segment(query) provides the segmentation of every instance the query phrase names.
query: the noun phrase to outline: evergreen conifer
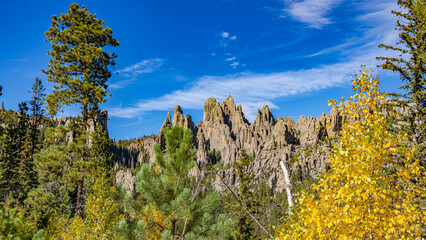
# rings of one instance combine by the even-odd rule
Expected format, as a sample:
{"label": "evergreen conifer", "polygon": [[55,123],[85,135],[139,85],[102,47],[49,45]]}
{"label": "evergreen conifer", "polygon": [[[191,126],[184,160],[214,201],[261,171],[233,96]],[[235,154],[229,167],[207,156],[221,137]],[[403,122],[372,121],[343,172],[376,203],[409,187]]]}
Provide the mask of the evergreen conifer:
{"label": "evergreen conifer", "polygon": [[[196,179],[189,176],[190,171],[195,164],[196,158],[195,151],[192,147],[192,134],[191,130],[175,126],[164,131],[166,144],[164,152],[158,144],[154,148],[156,160],[152,166],[144,164],[137,175],[136,182],[136,188],[146,200],[148,205],[146,221],[139,221],[139,225],[149,226],[151,224],[156,226],[160,231],[161,239],[228,239],[231,235],[233,223],[232,220],[224,215],[217,214],[221,197],[217,191],[213,191],[209,193],[204,193],[196,191]],[[122,221],[120,229],[125,229],[126,227]],[[140,230],[148,228],[140,226]]]}

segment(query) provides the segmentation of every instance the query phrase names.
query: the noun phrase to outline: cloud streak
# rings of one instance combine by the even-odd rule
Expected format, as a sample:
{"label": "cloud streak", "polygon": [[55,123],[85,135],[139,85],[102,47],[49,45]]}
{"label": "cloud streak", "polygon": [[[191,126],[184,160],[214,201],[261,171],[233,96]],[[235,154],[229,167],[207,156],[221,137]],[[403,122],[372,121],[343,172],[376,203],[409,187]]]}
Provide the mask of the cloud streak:
{"label": "cloud streak", "polygon": [[336,5],[343,0],[304,0],[302,1],[291,1],[287,7],[283,11],[288,14],[294,19],[301,22],[308,24],[310,28],[315,28],[319,29],[326,25],[332,23],[331,19],[327,15]]}
{"label": "cloud streak", "polygon": [[383,2],[377,5],[377,9],[372,9],[367,13],[356,18],[359,22],[371,24],[371,27],[365,30],[360,40],[350,39],[343,43],[323,50],[309,57],[341,51],[346,60],[338,63],[321,65],[310,69],[303,69],[295,71],[286,71],[267,73],[260,73],[246,72],[221,76],[201,76],[183,89],[173,91],[165,95],[154,98],[142,100],[130,106],[109,109],[110,116],[121,118],[133,118],[141,115],[145,112],[157,110],[164,111],[169,111],[173,109],[174,105],[178,104],[185,109],[202,110],[206,99],[212,96],[221,101],[229,95],[233,96],[237,103],[242,104],[244,112],[249,121],[253,122],[256,116],[257,110],[267,104],[272,108],[279,108],[273,103],[278,99],[317,91],[342,86],[349,83],[350,76],[362,65],[373,67],[378,64],[374,57],[391,54],[376,47],[380,43],[393,44],[397,38],[397,33],[393,30],[394,22],[389,16],[390,10],[395,8],[395,3]]}
{"label": "cloud streak", "polygon": [[152,73],[160,69],[163,64],[164,64],[165,60],[166,59],[156,58],[152,58],[150,59],[146,59],[142,61],[132,65],[125,67],[122,69],[115,71],[115,73],[120,74],[126,79],[122,80],[112,83],[109,84],[109,89],[120,89],[125,87],[131,84],[136,80],[139,75],[144,74]]}
{"label": "cloud streak", "polygon": [[266,104],[273,108],[279,108],[271,102],[278,98],[301,94],[339,86],[348,82],[349,76],[357,68],[362,64],[366,64],[368,57],[365,56],[348,62],[322,66],[317,68],[295,71],[276,72],[266,74],[249,72],[223,76],[205,76],[200,78],[189,88],[181,90],[177,90],[157,98],[143,100],[132,106],[121,108],[114,108],[110,109],[110,116],[122,118],[133,118],[142,114],[147,111],[160,110],[171,110],[176,103],[185,109],[202,109],[205,101],[208,97],[213,96],[219,100],[225,99],[228,95],[232,95],[237,102],[242,104],[247,118],[251,121],[255,120],[257,109]]}
{"label": "cloud streak", "polygon": [[151,73],[159,69],[163,64],[165,60],[160,58],[156,58],[154,59],[147,59],[140,62],[124,68],[116,71],[116,73],[130,74],[134,74]]}

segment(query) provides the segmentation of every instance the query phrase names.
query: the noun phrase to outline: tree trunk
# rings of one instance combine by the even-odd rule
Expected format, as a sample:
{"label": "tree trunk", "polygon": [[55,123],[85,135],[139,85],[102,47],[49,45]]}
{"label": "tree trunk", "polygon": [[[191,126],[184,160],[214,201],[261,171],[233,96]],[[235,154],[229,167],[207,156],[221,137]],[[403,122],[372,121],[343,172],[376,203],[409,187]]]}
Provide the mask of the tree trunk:
{"label": "tree trunk", "polygon": [[172,224],[171,235],[171,239],[174,239],[175,231],[176,221],[173,221]]}
{"label": "tree trunk", "polygon": [[76,215],[80,215],[82,211],[81,207],[82,203],[82,195],[83,183],[83,179],[81,180],[79,180],[77,184],[77,191],[76,208]]}
{"label": "tree trunk", "polygon": [[291,189],[291,185],[289,177],[289,174],[287,168],[283,162],[282,160],[280,163],[282,169],[284,173],[285,185],[288,200],[289,208],[289,213],[291,216],[292,212],[292,198]]}

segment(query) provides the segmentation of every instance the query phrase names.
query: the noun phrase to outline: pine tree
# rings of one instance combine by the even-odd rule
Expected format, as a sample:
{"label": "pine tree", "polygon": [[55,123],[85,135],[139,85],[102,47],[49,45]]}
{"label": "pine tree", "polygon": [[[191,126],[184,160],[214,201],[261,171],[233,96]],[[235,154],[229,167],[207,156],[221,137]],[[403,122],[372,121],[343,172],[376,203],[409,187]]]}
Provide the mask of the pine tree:
{"label": "pine tree", "polygon": [[17,150],[17,156],[15,160],[17,163],[17,169],[15,177],[16,185],[15,194],[17,199],[22,203],[26,198],[29,191],[34,188],[37,184],[37,176],[33,159],[33,150],[32,139],[30,131],[30,119],[27,113],[28,109],[26,102],[19,105],[18,122],[16,130]]}
{"label": "pine tree", "polygon": [[19,104],[19,113],[9,112],[6,117],[5,125],[1,141],[2,147],[0,158],[0,164],[1,170],[0,174],[1,178],[0,183],[0,192],[3,196],[3,202],[8,198],[12,198],[23,202],[25,199],[27,194],[36,184],[36,174],[34,170],[34,163],[31,156],[31,146],[28,129],[30,124],[29,117],[27,114],[28,108],[25,102]]}
{"label": "pine tree", "polygon": [[64,106],[71,105],[79,105],[82,111],[81,122],[78,118],[73,124],[78,135],[69,147],[72,152],[75,169],[72,167],[72,181],[76,181],[76,214],[81,214],[84,180],[93,164],[89,162],[87,157],[89,149],[88,143],[89,125],[91,120],[95,124],[95,118],[99,112],[99,104],[104,103],[107,92],[107,81],[111,75],[110,67],[115,65],[114,59],[117,55],[104,51],[105,46],[118,47],[119,43],[112,35],[112,30],[104,25],[104,21],[96,18],[96,14],[92,14],[84,6],[80,8],[78,4],[73,3],[66,14],[52,16],[52,25],[46,33],[46,40],[52,44],[52,49],[47,53],[52,57],[49,62],[48,69],[42,71],[48,75],[48,82],[55,82],[54,92],[46,97],[48,113],[53,116]]}
{"label": "pine tree", "polygon": [[[247,154],[243,148],[238,159],[234,164],[236,174],[240,182],[238,194],[237,196],[240,200],[247,208],[254,215],[255,208],[259,205],[254,196],[252,190],[253,181],[254,177],[248,168],[250,164],[253,160],[252,157]],[[236,239],[240,240],[250,239],[254,239],[258,238],[255,233],[255,224],[253,220],[246,212],[244,208],[240,203],[235,203],[237,204],[230,208],[238,213],[236,215],[237,220],[235,226],[235,235]]]}
{"label": "pine tree", "polygon": [[[320,176],[317,183],[311,185],[311,194],[305,193],[299,199],[299,203],[291,220],[284,224],[280,237],[286,239],[335,239],[339,238],[358,239],[414,239],[420,235],[420,227],[426,212],[419,207],[418,201],[425,196],[426,190],[423,186],[413,183],[425,178],[425,172],[410,146],[410,140],[407,135],[389,131],[389,119],[398,115],[392,108],[384,114],[379,103],[386,95],[378,90],[379,82],[377,77],[373,78],[365,69],[353,82],[353,89],[359,92],[352,97],[343,114],[352,119],[343,124],[338,143],[333,148],[332,154],[328,160],[332,167]],[[384,167],[394,167],[395,173],[387,176]]]}
{"label": "pine tree", "polygon": [[47,127],[45,133],[45,137],[42,148],[39,152],[35,154],[35,162],[39,185],[37,188],[30,192],[29,196],[26,203],[32,216],[41,226],[46,227],[49,221],[57,215],[64,216],[68,216],[74,213],[75,207],[74,197],[71,193],[75,192],[76,186],[75,178],[72,168],[74,162],[70,153],[69,145],[66,140],[67,133],[69,132],[67,128],[62,125],[57,127]]}
{"label": "pine tree", "polygon": [[[417,150],[416,157],[422,159],[422,164],[426,167],[426,86],[426,28],[426,4],[425,0],[398,0],[398,4],[402,10],[391,12],[399,18],[396,22],[396,28],[399,32],[399,42],[394,46],[382,44],[378,47],[394,51],[399,53],[399,57],[377,57],[378,60],[386,61],[380,67],[399,73],[401,79],[404,83],[400,88],[406,90],[406,93],[401,95],[395,94],[397,96],[401,96],[409,100],[414,106],[408,104],[402,105],[409,109],[409,114],[404,118],[407,125],[402,127],[415,142]],[[404,104],[404,102],[399,101],[399,104]]]}
{"label": "pine tree", "polygon": [[32,122],[30,130],[32,148],[31,151],[32,156],[38,149],[39,151],[39,146],[40,142],[39,137],[40,132],[39,129],[42,123],[43,117],[45,113],[44,107],[44,103],[43,98],[47,95],[43,92],[46,90],[40,78],[36,78],[31,89],[30,93],[32,93],[32,97],[29,103],[31,112]]}
{"label": "pine tree", "polygon": [[[157,144],[154,148],[156,159],[155,163],[151,166],[144,164],[137,175],[136,182],[136,188],[149,205],[145,212],[160,216],[157,218],[149,217],[144,221],[139,221],[139,225],[145,225],[140,229],[147,229],[150,224],[157,226],[161,233],[161,239],[229,239],[232,229],[232,219],[223,215],[215,214],[219,207],[220,199],[219,193],[215,191],[208,193],[202,193],[196,190],[195,178],[188,176],[189,172],[194,165],[196,160],[195,150],[192,147],[192,134],[191,130],[175,126],[170,129],[166,129],[164,133],[166,145],[165,154]],[[123,221],[119,229],[126,229],[126,225]],[[160,235],[155,237],[159,239]],[[153,219],[162,220],[157,221]]]}
{"label": "pine tree", "polygon": [[19,206],[12,208],[10,206],[10,201],[2,208],[0,208],[0,239],[5,239],[10,240],[14,239],[18,240],[23,239],[27,239],[40,240],[45,239],[45,234],[44,230],[37,228],[37,225],[29,219],[25,217],[25,209]]}
{"label": "pine tree", "polygon": [[21,225],[22,223],[18,210],[14,209],[12,209],[5,211],[2,209],[0,209],[0,239],[4,239],[17,240],[21,239],[23,233]]}
{"label": "pine tree", "polygon": [[48,77],[49,82],[55,82],[54,92],[47,97],[47,108],[50,114],[55,115],[62,106],[72,104],[81,104],[82,115],[84,122],[90,117],[95,117],[98,111],[99,103],[105,102],[105,97],[107,93],[107,81],[111,76],[110,66],[115,66],[113,59],[117,56],[115,54],[104,51],[103,47],[110,46],[118,46],[119,42],[113,38],[111,29],[104,26],[104,21],[96,18],[96,14],[92,14],[84,6],[80,8],[78,4],[71,4],[67,14],[61,14],[59,17],[55,15],[52,16],[52,25],[46,33],[46,40],[52,44],[52,48],[48,53],[52,58],[48,65],[49,69],[43,71]]}

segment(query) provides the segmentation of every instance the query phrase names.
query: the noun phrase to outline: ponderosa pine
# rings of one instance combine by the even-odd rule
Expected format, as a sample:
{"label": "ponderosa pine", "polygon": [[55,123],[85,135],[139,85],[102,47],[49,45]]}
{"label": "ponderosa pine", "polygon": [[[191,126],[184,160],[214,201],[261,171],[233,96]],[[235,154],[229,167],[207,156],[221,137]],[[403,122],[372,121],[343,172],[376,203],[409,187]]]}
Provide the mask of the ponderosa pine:
{"label": "ponderosa pine", "polygon": [[74,131],[78,133],[68,148],[72,153],[73,168],[71,168],[72,181],[76,182],[76,198],[75,209],[77,215],[81,213],[83,205],[82,198],[85,177],[93,166],[88,157],[90,149],[89,125],[91,120],[95,125],[95,119],[99,112],[99,104],[106,102],[107,88],[107,81],[111,76],[110,67],[115,65],[114,59],[116,54],[105,51],[105,47],[110,46],[114,47],[120,44],[112,35],[112,30],[104,25],[104,21],[97,18],[96,14],[92,14],[83,6],[73,3],[66,14],[52,16],[52,25],[46,33],[46,41],[51,42],[51,49],[47,52],[51,57],[47,70],[42,71],[48,75],[47,81],[55,83],[53,93],[46,97],[48,111],[51,116],[57,114],[64,106],[79,105],[81,109],[81,119],[74,119]]}
{"label": "ponderosa pine", "polygon": [[[196,190],[197,183],[195,177],[189,177],[190,170],[195,166],[196,159],[195,150],[193,149],[192,140],[193,135],[191,130],[176,126],[164,131],[166,145],[164,152],[159,145],[155,145],[154,150],[156,159],[154,164],[150,166],[147,164],[142,165],[136,177],[136,188],[141,195],[146,201],[147,205],[144,209],[147,218],[138,221],[134,226],[146,232],[141,234],[148,236],[152,230],[158,231],[154,239],[230,239],[233,226],[233,222],[230,217],[222,214],[218,214],[218,210],[220,201],[220,194],[216,191],[205,193]],[[130,229],[126,226],[126,222],[122,221],[119,225],[121,232],[126,229]],[[132,229],[131,231],[133,236],[137,236]],[[150,230],[148,226],[153,226]]]}

